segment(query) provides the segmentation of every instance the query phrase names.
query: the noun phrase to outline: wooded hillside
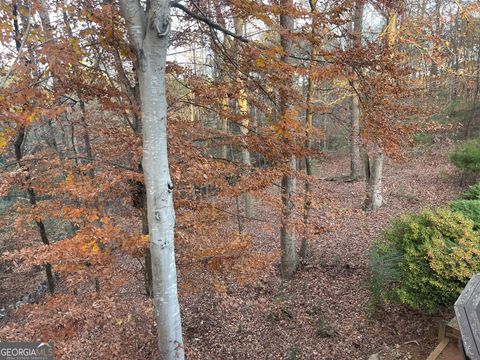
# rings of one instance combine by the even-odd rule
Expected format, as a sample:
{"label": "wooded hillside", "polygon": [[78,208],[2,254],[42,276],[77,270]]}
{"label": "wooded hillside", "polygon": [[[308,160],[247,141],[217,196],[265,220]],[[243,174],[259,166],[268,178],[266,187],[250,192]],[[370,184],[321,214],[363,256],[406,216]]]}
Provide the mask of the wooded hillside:
{"label": "wooded hillside", "polygon": [[248,0],[79,0],[2,0],[0,6],[0,341],[40,341],[53,343],[57,359],[366,359],[376,352],[384,359],[425,359],[434,347],[438,318],[450,319],[454,299],[473,273],[480,271],[480,188],[475,186],[480,169],[480,3],[468,0]]}

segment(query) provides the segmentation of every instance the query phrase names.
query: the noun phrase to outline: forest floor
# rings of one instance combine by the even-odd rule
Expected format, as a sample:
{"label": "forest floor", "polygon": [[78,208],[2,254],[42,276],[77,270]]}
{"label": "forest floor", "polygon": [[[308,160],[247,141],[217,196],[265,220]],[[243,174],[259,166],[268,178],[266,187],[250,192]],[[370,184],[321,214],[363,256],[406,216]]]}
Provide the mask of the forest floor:
{"label": "forest floor", "polygon": [[[314,359],[330,360],[368,359],[369,355],[377,353],[384,359],[425,359],[436,346],[437,329],[441,317],[434,318],[396,306],[390,305],[379,310],[374,320],[368,313],[369,292],[366,280],[369,249],[373,240],[379,239],[393,217],[409,211],[417,211],[426,207],[444,206],[463,191],[456,170],[448,163],[447,147],[443,144],[426,149],[417,149],[403,161],[388,160],[385,165],[384,194],[385,205],[379,210],[366,214],[362,209],[365,187],[363,182],[348,183],[340,177],[349,173],[349,163],[346,157],[327,158],[319,168],[314,192],[326,205],[312,215],[329,221],[330,230],[318,236],[313,245],[313,256],[290,281],[281,281],[276,273],[270,276],[261,286],[230,288],[222,307],[191,297],[185,310],[188,342],[200,359]],[[251,230],[261,241],[261,247],[278,250],[278,237],[275,232],[269,234],[262,226],[257,232]],[[188,318],[189,306],[194,307],[200,316]],[[269,218],[268,208],[265,213],[256,213],[257,218]],[[444,314],[444,318],[449,320],[450,314]]]}
{"label": "forest floor", "polygon": [[[256,281],[251,283],[225,282],[217,293],[211,289],[191,292],[181,290],[181,301],[185,342],[189,359],[276,359],[367,360],[370,354],[379,353],[381,360],[400,359],[425,359],[436,345],[436,333],[441,316],[434,318],[393,305],[388,305],[378,310],[376,318],[372,319],[369,313],[369,292],[366,280],[369,250],[372,242],[380,238],[391,218],[408,211],[417,211],[426,207],[444,206],[464,190],[459,181],[458,174],[447,160],[448,145],[438,144],[431,147],[413,151],[404,161],[387,160],[385,167],[384,190],[385,204],[380,210],[366,213],[362,210],[364,182],[345,182],[339,176],[348,174],[349,164],[345,156],[327,157],[319,167],[313,190],[319,206],[312,216],[327,222],[326,231],[317,234],[313,246],[313,254],[290,281],[281,281],[275,267]],[[151,359],[155,344],[150,302],[141,295],[143,284],[130,276],[130,282],[123,285],[123,295],[113,299],[92,301],[95,295],[86,296],[82,299],[67,297],[72,302],[61,305],[58,299],[51,310],[51,317],[62,315],[62,319],[71,317],[76,328],[75,332],[67,332],[67,320],[48,336],[55,341],[62,359],[83,359],[132,358],[132,356],[113,356],[112,346],[119,348],[136,336],[137,359]],[[29,332],[27,327],[39,305],[28,305],[12,311],[0,323],[0,339],[40,338],[42,334]],[[250,221],[245,224],[257,248],[268,252],[279,252],[278,223],[268,208],[258,207],[255,218],[272,220],[276,225],[267,230],[262,222]],[[8,272],[0,280],[0,308],[21,298],[27,290],[24,281],[37,281],[38,276]],[[92,320],[82,312],[73,312],[69,307],[73,302],[98,311]],[[106,309],[111,311],[110,327],[93,324],[103,316]],[[120,263],[115,276],[132,272]],[[127,327],[127,322],[130,329],[111,337],[116,328]],[[123,320],[114,319],[118,311],[124,315]],[[179,266],[179,280],[182,285],[182,267]],[[448,321],[451,314],[444,314],[443,318]]]}

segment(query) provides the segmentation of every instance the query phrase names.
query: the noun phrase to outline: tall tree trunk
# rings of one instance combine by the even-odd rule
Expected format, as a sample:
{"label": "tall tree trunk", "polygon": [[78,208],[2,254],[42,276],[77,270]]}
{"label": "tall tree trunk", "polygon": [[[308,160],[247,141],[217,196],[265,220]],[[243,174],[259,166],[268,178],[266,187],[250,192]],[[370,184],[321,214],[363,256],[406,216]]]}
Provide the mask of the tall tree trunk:
{"label": "tall tree trunk", "polygon": [[[372,154],[371,160],[366,149],[366,153],[365,171],[366,177],[366,198],[364,204],[364,210],[375,210],[381,207],[383,203],[382,190],[382,183],[384,159],[384,153],[377,139],[373,139]],[[385,29],[386,35],[385,44],[389,51],[389,55],[393,57],[397,40],[397,13],[394,7],[388,8],[387,23]]]}
{"label": "tall tree trunk", "polygon": [[[312,200],[310,177],[313,175],[312,168],[312,157],[308,154],[305,158],[305,167],[307,178],[304,184],[304,189],[305,193],[304,198],[304,214],[303,218],[305,229],[301,244],[299,255],[304,258],[311,254],[311,239],[308,238],[308,229],[310,221],[311,206]],[[311,47],[310,60],[307,84],[307,91],[305,123],[307,138],[305,141],[305,146],[308,152],[311,148],[311,133],[313,129],[313,120],[314,112],[312,108],[312,103],[315,93],[315,83],[313,73],[317,52],[316,45],[312,42]],[[316,11],[317,0],[310,0],[310,10],[313,15]],[[314,20],[311,31],[313,39],[316,35],[316,24]]]}
{"label": "tall tree trunk", "polygon": [[[353,180],[358,180],[361,176],[360,138],[360,102],[358,94],[355,91],[351,98],[351,112],[350,147],[350,157],[351,169],[350,178]],[[361,48],[363,22],[364,2],[361,0],[355,2],[353,25],[353,30],[354,34],[353,41],[353,48]],[[355,81],[352,86],[356,87]]]}
{"label": "tall tree trunk", "polygon": [[469,114],[468,119],[465,126],[465,138],[467,139],[471,136],[472,127],[475,125],[476,115],[478,111],[477,107],[478,101],[478,96],[480,92],[480,42],[478,46],[476,62],[476,67],[475,71],[476,75],[475,80],[475,89],[473,94],[472,105]]}
{"label": "tall tree trunk", "polygon": [[[305,234],[308,234],[308,227],[310,222],[310,218],[312,198],[310,177],[313,175],[312,168],[312,159],[310,155],[305,156],[305,167],[307,178],[304,184],[304,189],[305,193],[304,198],[304,216]],[[310,70],[308,77],[307,94],[306,125],[307,133],[306,145],[307,151],[311,149],[311,141],[310,134],[313,128],[313,115],[314,113],[312,109],[311,102],[314,95],[315,89],[313,77]],[[299,255],[302,257],[307,257],[311,252],[310,240],[307,235],[304,235],[302,239],[300,251]],[[311,55],[312,59],[311,64],[315,56],[315,52],[312,48],[312,53]]]}
{"label": "tall tree trunk", "polygon": [[[240,126],[240,128],[242,135],[242,146],[241,157],[242,163],[248,171],[251,166],[251,161],[250,152],[247,146],[245,139],[249,131],[249,117],[248,104],[245,90],[242,85],[237,102],[238,115],[243,116]],[[243,198],[245,206],[245,214],[247,218],[254,218],[254,212],[252,195],[248,192],[243,194]],[[239,16],[235,16],[234,21],[235,33],[243,38],[244,34],[244,21]],[[240,78],[240,72],[237,70],[236,76],[238,85],[243,83]],[[238,44],[235,48],[235,57],[238,57]]]}
{"label": "tall tree trunk", "polygon": [[[229,128],[229,121],[227,117],[223,115],[220,115],[217,119],[217,127],[225,136],[228,134]],[[220,158],[223,159],[228,159],[228,148],[226,144],[222,144],[221,146],[220,153]],[[230,98],[226,97],[222,100],[222,110],[224,113],[228,113],[229,109],[229,99]]]}
{"label": "tall tree trunk", "polygon": [[150,0],[146,13],[137,0],[120,0],[122,13],[127,23],[130,42],[136,51],[139,66],[137,70],[140,88],[143,134],[143,166],[147,198],[147,208],[153,280],[153,296],[157,326],[158,343],[161,359],[184,359],[184,353],[180,313],[178,298],[174,245],[174,232],[175,216],[173,204],[173,185],[170,177],[167,146],[167,106],[165,90],[165,69],[170,27],[170,0]]}
{"label": "tall tree trunk", "polygon": [[[248,105],[247,101],[245,97],[245,92],[243,89],[240,93],[240,97],[238,100],[238,106],[240,114],[245,117],[242,121],[241,126],[241,131],[243,136],[245,137],[248,135],[249,127],[248,109]],[[248,193],[243,193],[243,197],[245,206],[245,214],[248,219],[254,218],[255,214],[252,194]],[[242,163],[246,168],[245,172],[248,173],[251,166],[251,159],[250,152],[247,146],[245,139],[242,139],[243,144],[242,151]]]}
{"label": "tall tree trunk", "polygon": [[[291,277],[297,269],[296,239],[295,230],[293,222],[294,218],[293,205],[292,199],[296,189],[296,179],[295,175],[296,167],[296,158],[293,153],[286,162],[288,170],[283,176],[281,183],[282,187],[281,192],[282,200],[281,239],[281,273],[282,277],[287,278]],[[280,16],[280,25],[286,31],[293,32],[294,28],[294,23],[292,18],[287,12],[293,8],[293,0],[281,0],[280,3],[284,11]],[[292,45],[288,35],[281,34],[281,45],[286,55],[282,57],[282,61],[289,64],[291,61],[289,56],[292,51]],[[280,104],[279,108],[281,118],[287,114],[289,107],[288,99],[289,95],[283,88],[280,92]]]}
{"label": "tall tree trunk", "polygon": [[[432,58],[432,63],[430,69],[430,93],[436,98],[438,95],[439,78],[438,80],[437,77],[439,74],[439,67],[436,60]],[[435,0],[435,8],[433,16],[433,19],[435,19],[433,36],[440,39],[441,33],[441,6],[442,0]]]}
{"label": "tall tree trunk", "polygon": [[[85,155],[87,159],[84,163],[91,163],[93,160],[93,155],[90,136],[88,126],[86,119],[86,110],[84,100],[80,99],[80,108],[82,114],[80,120],[82,127],[82,133],[85,149]],[[87,176],[91,179],[94,179],[94,169],[90,168],[87,172]]]}
{"label": "tall tree trunk", "polygon": [[[229,39],[226,35],[223,40],[223,44],[221,44],[215,35],[212,39],[212,49],[214,53],[214,59],[216,66],[216,78],[220,84],[225,78],[225,70],[222,68],[226,65],[223,57],[223,52],[229,51],[230,43]],[[225,96],[222,100],[220,112],[217,116],[217,121],[216,125],[218,130],[222,133],[222,137],[229,133],[229,121],[227,117],[222,114],[224,113],[228,113],[229,107],[229,97]],[[226,22],[222,10],[222,3],[219,1],[214,1],[214,7],[216,22],[225,29],[226,27]],[[220,159],[228,159],[228,148],[226,144],[222,144],[220,148]]]}
{"label": "tall tree trunk", "polygon": [[350,177],[352,181],[358,180],[361,176],[361,167],[360,144],[360,103],[358,95],[354,94],[351,98],[351,117],[350,150]]}
{"label": "tall tree trunk", "polygon": [[365,171],[367,185],[366,188],[367,191],[366,198],[364,205],[364,210],[375,210],[381,207],[383,203],[382,190],[382,182],[383,172],[384,156],[383,152],[380,147],[375,145],[375,150],[374,148],[372,159],[370,159],[368,153],[366,155]]}
{"label": "tall tree trunk", "polygon": [[[20,167],[24,167],[23,160],[23,149],[26,133],[24,125],[18,125],[18,131],[14,143],[14,147],[15,157]],[[21,52],[21,45],[19,39],[21,38],[18,23],[18,17],[19,13],[17,3],[13,2],[14,28],[15,41],[17,52]],[[45,263],[45,270],[49,291],[52,295],[55,290],[55,279],[52,268],[51,263]],[[43,244],[48,245],[50,244],[43,221],[41,218],[35,220],[38,231]],[[27,191],[30,203],[33,208],[37,206],[37,202],[35,190],[31,187],[27,185]],[[28,167],[25,166],[26,172],[26,178],[27,184],[30,180],[30,173]]]}
{"label": "tall tree trunk", "polygon": [[454,29],[451,34],[452,38],[452,55],[451,66],[453,70],[451,75],[450,96],[450,101],[454,102],[457,98],[458,87],[458,81],[459,61],[458,56],[459,56],[458,52],[459,42],[459,12],[458,8],[455,17]]}
{"label": "tall tree trunk", "polygon": [[[84,148],[86,159],[84,162],[85,164],[89,164],[93,161],[93,155],[88,127],[86,119],[86,112],[85,103],[81,98],[79,102],[81,113],[81,117],[80,119],[82,127],[82,133],[85,149]],[[90,167],[86,173],[89,179],[93,180],[95,176],[94,169],[90,164]],[[98,277],[94,278],[96,292],[100,292],[100,281]],[[94,206],[98,209],[98,203]]]}
{"label": "tall tree trunk", "polygon": [[[14,143],[15,156],[19,166],[23,167],[23,149],[25,138],[25,128],[23,125],[19,125],[18,131]],[[45,270],[48,287],[50,293],[53,294],[55,289],[55,280],[51,264],[46,262],[45,266]],[[35,220],[35,221],[40,237],[44,245],[50,245],[45,226],[41,218],[35,219]],[[30,204],[34,209],[37,204],[36,194],[34,189],[27,185],[27,191],[29,199]],[[25,165],[26,173],[26,181],[29,182],[30,180],[30,174],[28,169]]]}
{"label": "tall tree trunk", "polygon": [[[141,105],[138,80],[138,77],[135,73],[135,84],[133,87],[125,71],[118,49],[115,49],[114,54],[116,68],[123,91],[127,94],[130,104],[134,107],[133,116],[133,129],[136,136],[142,141],[142,119],[135,110],[139,109]],[[140,210],[142,223],[142,235],[149,235],[147,205],[145,185],[144,183],[135,183],[132,191],[135,207]],[[144,272],[144,276],[146,295],[149,297],[153,297],[153,280],[151,256],[150,250],[147,248],[144,255],[144,261],[145,265]],[[141,163],[137,164],[139,171],[143,173],[143,169]]]}

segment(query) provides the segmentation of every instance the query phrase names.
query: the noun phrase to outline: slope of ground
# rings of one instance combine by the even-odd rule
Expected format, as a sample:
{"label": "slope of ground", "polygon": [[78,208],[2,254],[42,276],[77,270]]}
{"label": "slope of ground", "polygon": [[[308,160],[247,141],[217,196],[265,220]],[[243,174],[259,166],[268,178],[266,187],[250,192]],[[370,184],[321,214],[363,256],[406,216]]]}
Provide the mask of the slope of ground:
{"label": "slope of ground", "polygon": [[[379,311],[376,319],[370,319],[368,309],[369,292],[365,283],[369,249],[372,241],[380,237],[392,217],[407,211],[417,211],[424,207],[443,206],[462,191],[454,168],[448,164],[445,148],[439,146],[421,154],[414,154],[403,162],[386,161],[384,182],[385,206],[378,211],[366,213],[361,209],[364,196],[363,182],[350,183],[342,181],[339,176],[346,173],[349,166],[347,157],[328,158],[320,164],[314,185],[317,207],[312,216],[324,222],[326,231],[316,234],[313,243],[314,254],[290,281],[281,281],[274,266],[254,283],[242,284],[228,280],[221,273],[212,276],[222,281],[221,291],[213,291],[211,286],[204,286],[203,290],[190,291],[185,286],[185,270],[179,266],[179,275],[184,334],[188,359],[312,359],[335,360],[368,359],[370,354],[379,353],[386,359],[424,359],[435,346],[436,319],[395,306],[389,306]],[[10,313],[0,324],[0,339],[32,339],[53,340],[61,359],[118,359],[154,359],[155,343],[151,303],[144,298],[141,269],[136,262],[119,257],[111,275],[125,280],[120,289],[117,281],[102,281],[102,290],[98,295],[91,289],[84,297],[62,294],[45,298],[50,304],[49,311],[42,314],[51,318],[43,333],[29,331],[30,321],[40,321],[34,317],[40,305],[28,305]],[[272,213],[271,209],[258,207],[256,217],[268,221],[270,225],[265,228],[265,222],[250,221],[245,224],[257,250],[270,253],[279,251],[278,231],[279,227],[278,214]],[[204,273],[197,274],[196,283],[211,283],[212,275],[206,268]]]}
{"label": "slope of ground", "polygon": [[[315,185],[317,197],[327,198],[326,204],[320,204],[314,216],[329,219],[330,230],[318,236],[314,244],[314,255],[303,269],[292,280],[283,282],[275,275],[270,277],[260,286],[245,288],[230,287],[226,296],[217,303],[209,299],[200,302],[194,298],[189,298],[184,312],[189,346],[194,349],[198,359],[346,359],[367,359],[371,353],[383,353],[386,358],[403,358],[425,359],[434,347],[438,320],[394,306],[380,310],[376,320],[370,319],[368,311],[368,292],[365,281],[369,249],[372,241],[380,237],[392,217],[407,211],[417,211],[425,207],[444,206],[462,191],[455,169],[449,164],[444,148],[439,147],[423,154],[414,154],[402,162],[386,161],[384,182],[385,206],[378,211],[366,213],[361,209],[364,196],[364,182],[349,183],[342,181],[339,175],[346,175],[349,167],[348,159],[328,159],[321,164]],[[278,249],[278,228],[267,234],[263,228],[253,232],[264,248]],[[196,316],[191,317],[190,306],[195,308]],[[272,214],[262,213],[256,217],[268,217]],[[337,181],[323,180],[337,177]],[[335,216],[329,216],[328,212],[335,212]]]}

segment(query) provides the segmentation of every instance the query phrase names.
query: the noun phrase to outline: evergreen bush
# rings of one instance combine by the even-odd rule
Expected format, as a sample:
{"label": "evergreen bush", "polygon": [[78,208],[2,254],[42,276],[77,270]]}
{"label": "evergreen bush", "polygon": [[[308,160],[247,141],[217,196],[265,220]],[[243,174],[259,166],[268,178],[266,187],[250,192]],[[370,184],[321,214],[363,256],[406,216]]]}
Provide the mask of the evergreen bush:
{"label": "evergreen bush", "polygon": [[461,198],[465,200],[480,200],[480,183],[477,183],[477,184],[470,186],[468,190],[462,194]]}
{"label": "evergreen bush", "polygon": [[467,218],[474,222],[474,229],[479,231],[480,227],[480,200],[465,200],[459,199],[461,200],[456,200],[450,203],[450,208],[454,211],[460,212]]}
{"label": "evergreen bush", "polygon": [[469,174],[476,174],[480,173],[480,140],[469,140],[464,142],[455,149],[449,156],[450,161],[459,169],[464,173]]}
{"label": "evergreen bush", "polygon": [[474,230],[474,222],[466,217],[461,213],[446,209],[438,209],[433,211],[425,210],[418,214],[408,214],[393,220],[390,226],[385,233],[383,240],[376,242],[372,249],[370,260],[370,272],[371,306],[375,307],[380,299],[393,300],[418,310],[424,310],[430,313],[435,313],[453,304],[472,275],[480,270],[480,234]]}

